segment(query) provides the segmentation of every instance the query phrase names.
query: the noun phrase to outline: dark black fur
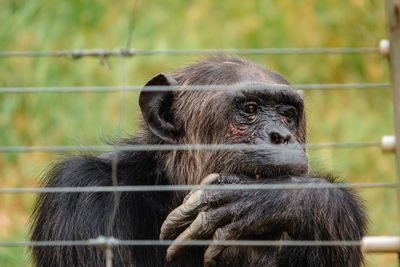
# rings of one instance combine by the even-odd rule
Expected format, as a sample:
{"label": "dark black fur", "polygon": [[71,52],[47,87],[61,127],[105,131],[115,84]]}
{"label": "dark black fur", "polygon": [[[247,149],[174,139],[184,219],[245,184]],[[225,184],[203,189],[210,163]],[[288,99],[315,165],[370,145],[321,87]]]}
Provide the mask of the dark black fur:
{"label": "dark black fur", "polygon": [[[232,196],[237,195],[242,200],[231,207],[251,212],[253,218],[270,217],[269,232],[249,237],[255,239],[334,240],[360,240],[365,232],[365,215],[362,206],[352,190],[342,189],[297,190],[240,191],[232,192]],[[32,229],[32,240],[85,240],[105,234],[114,202],[114,193],[46,193],[39,196],[33,216]],[[226,249],[220,258],[220,266],[318,266],[362,266],[363,257],[359,247],[297,247],[236,249],[232,247]],[[128,240],[158,240],[162,223],[171,211],[181,204],[183,197],[172,192],[149,192],[143,193],[123,192],[112,234],[116,238]],[[178,175],[181,165],[165,166],[172,163],[169,152],[118,152],[118,185],[161,185],[190,183],[194,181]],[[104,186],[112,186],[111,175],[113,153],[98,157],[89,155],[71,157],[55,165],[43,181],[46,187]],[[212,59],[176,72],[172,75],[179,84],[212,84],[235,83],[239,78],[231,73],[241,68],[254,65],[238,59],[222,58]],[[104,266],[105,260],[104,251],[98,247],[33,247],[33,261],[36,266]],[[187,129],[181,129],[184,114],[179,113],[180,106],[176,106],[173,110],[179,114],[168,114],[166,125],[142,126],[142,132],[136,137],[130,139],[127,144],[151,144],[180,142],[175,138],[190,134]],[[162,246],[146,247],[120,246],[113,249],[115,266],[166,266],[165,256],[167,248]],[[299,168],[293,173],[292,168],[279,166],[274,170],[268,171],[260,169],[264,178],[251,183],[323,183],[334,182],[332,178],[306,174],[307,170]],[[204,247],[191,248],[175,262],[170,263],[171,266],[202,266]],[[277,83],[287,84],[286,80],[272,72],[268,72],[268,77]],[[298,142],[305,143],[305,130],[301,129],[293,135],[298,135]],[[241,176],[255,174],[238,168],[236,172],[230,174]],[[193,163],[191,158],[183,154],[182,162]],[[226,175],[222,167],[216,165],[216,171]],[[173,101],[177,95],[169,99],[162,94],[163,101]],[[201,133],[215,133],[216,129],[212,128]],[[168,133],[168,128],[174,128],[174,134]],[[263,156],[257,154],[257,165]],[[224,67],[223,62],[234,63]],[[201,94],[192,96],[194,101]],[[230,143],[235,143],[234,134]],[[197,118],[204,121],[208,118]],[[261,71],[266,70],[256,66]],[[156,127],[156,132],[150,127]]]}

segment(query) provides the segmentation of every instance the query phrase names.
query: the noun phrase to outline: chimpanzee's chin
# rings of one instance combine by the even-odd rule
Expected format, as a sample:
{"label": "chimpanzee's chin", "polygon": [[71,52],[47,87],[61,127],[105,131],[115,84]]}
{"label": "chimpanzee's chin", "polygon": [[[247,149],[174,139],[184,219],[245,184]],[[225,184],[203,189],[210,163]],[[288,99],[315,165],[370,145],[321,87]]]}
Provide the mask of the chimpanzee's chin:
{"label": "chimpanzee's chin", "polygon": [[247,162],[249,163],[243,165],[245,169],[244,172],[248,177],[257,179],[261,178],[271,178],[280,176],[291,175],[299,175],[308,173],[308,160],[305,152],[301,149],[291,150],[292,151],[287,150],[275,151],[258,151],[248,156],[252,159]]}

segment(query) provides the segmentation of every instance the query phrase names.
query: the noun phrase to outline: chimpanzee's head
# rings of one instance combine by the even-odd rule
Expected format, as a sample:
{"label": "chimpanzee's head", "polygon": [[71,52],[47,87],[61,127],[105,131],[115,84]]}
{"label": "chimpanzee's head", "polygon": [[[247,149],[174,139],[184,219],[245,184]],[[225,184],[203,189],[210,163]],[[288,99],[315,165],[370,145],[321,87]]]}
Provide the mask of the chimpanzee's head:
{"label": "chimpanzee's head", "polygon": [[[165,74],[158,74],[149,81],[145,86],[226,85],[226,90],[201,90],[142,91],[140,97],[140,106],[149,131],[156,138],[158,143],[181,144],[255,144],[265,148],[256,150],[220,151],[190,151],[182,152],[172,151],[171,161],[179,165],[174,167],[187,169],[185,174],[189,183],[195,183],[203,177],[193,178],[213,172],[217,172],[227,175],[243,175],[251,178],[266,177],[304,173],[308,171],[308,163],[304,147],[306,140],[306,125],[304,107],[304,96],[302,92],[294,90],[282,76],[260,65],[251,63],[242,59],[226,57],[213,57],[183,68],[169,75]],[[231,85],[240,86],[239,90],[228,90]],[[273,88],[270,85],[280,85]],[[264,85],[266,90],[260,90]]]}

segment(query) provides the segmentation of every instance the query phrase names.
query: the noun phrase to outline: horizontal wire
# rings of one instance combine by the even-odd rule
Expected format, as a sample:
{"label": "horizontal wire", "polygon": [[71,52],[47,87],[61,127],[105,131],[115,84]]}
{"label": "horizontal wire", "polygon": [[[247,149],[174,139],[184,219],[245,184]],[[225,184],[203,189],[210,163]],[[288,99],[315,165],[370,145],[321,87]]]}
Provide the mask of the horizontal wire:
{"label": "horizontal wire", "polygon": [[361,246],[362,242],[361,240],[348,241],[342,240],[335,241],[305,240],[302,241],[282,240],[273,241],[275,240],[225,240],[199,240],[185,241],[163,240],[121,240],[114,238],[98,238],[96,239],[69,241],[44,241],[10,242],[0,242],[0,247],[20,247],[24,246],[33,247],[62,246],[168,246],[173,243],[177,245],[186,246],[207,246],[211,245],[234,246],[325,246]]}
{"label": "horizontal wire", "polygon": [[297,183],[289,184],[232,184],[210,185],[146,185],[124,186],[99,186],[77,187],[58,187],[36,188],[0,188],[0,193],[81,193],[104,192],[150,192],[173,191],[185,191],[202,189],[206,190],[233,191],[234,190],[274,190],[297,189],[318,189],[341,188],[355,188],[359,189],[382,188],[396,188],[397,183],[354,183],[350,184],[344,183],[307,183],[301,184]]}
{"label": "horizontal wire", "polygon": [[381,147],[381,142],[359,142],[357,143],[337,143],[317,144],[308,144],[304,146],[302,146],[306,148],[307,149],[313,150],[316,149],[337,148],[357,148],[376,147]]}
{"label": "horizontal wire", "polygon": [[[271,145],[233,144],[190,144],[174,145],[162,144],[158,145],[152,144],[148,144],[144,145],[99,145],[77,146],[4,146],[0,147],[0,153],[33,152],[72,152],[76,151],[85,152],[108,151],[159,151],[182,150],[182,151],[189,150],[213,150],[211,151],[220,150],[262,150],[266,149],[277,150],[297,150],[298,148],[285,147],[284,145]],[[337,143],[315,144],[310,144],[302,145],[303,148],[310,149],[344,148],[354,148],[377,147],[381,146],[381,142],[362,142],[358,143]]]}
{"label": "horizontal wire", "polygon": [[77,87],[0,87],[0,93],[60,93],[83,92],[117,92],[125,90],[128,91],[165,91],[178,90],[191,91],[222,90],[255,90],[278,89],[290,89],[294,88],[300,90],[340,90],[357,89],[388,88],[392,87],[390,83],[351,83],[347,84],[294,84],[290,86],[286,85],[250,85],[246,86],[224,85],[214,85],[192,86],[153,86],[149,87],[137,86],[129,86],[125,87],[117,86],[99,86]]}
{"label": "horizontal wire", "polygon": [[59,51],[20,51],[10,52],[6,51],[0,52],[0,58],[21,57],[64,57],[72,59],[78,59],[84,57],[98,57],[102,58],[119,56],[120,57],[145,56],[162,55],[171,55],[175,56],[180,55],[184,56],[193,55],[224,55],[228,54],[247,55],[282,55],[305,54],[372,54],[380,54],[380,48],[360,47],[362,48],[270,48],[248,49],[198,49],[176,50],[172,49],[160,50],[148,50],[122,49],[93,49],[83,50],[79,49]]}

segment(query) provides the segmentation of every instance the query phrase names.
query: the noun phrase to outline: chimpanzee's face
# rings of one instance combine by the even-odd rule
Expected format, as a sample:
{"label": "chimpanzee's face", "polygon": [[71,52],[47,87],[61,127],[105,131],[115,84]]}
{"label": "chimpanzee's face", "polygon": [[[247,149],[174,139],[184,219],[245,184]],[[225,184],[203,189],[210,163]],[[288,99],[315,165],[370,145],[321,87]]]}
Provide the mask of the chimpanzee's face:
{"label": "chimpanzee's face", "polygon": [[[219,85],[240,85],[244,90],[237,90],[183,91],[179,92],[167,91],[142,91],[140,97],[140,104],[143,116],[151,132],[163,142],[178,144],[205,144],[214,143],[237,144],[251,144],[260,145],[261,149],[251,150],[246,149],[235,151],[219,151],[198,153],[194,160],[203,163],[199,165],[203,171],[218,172],[222,174],[243,175],[250,177],[268,177],[306,173],[308,169],[308,163],[304,147],[306,138],[304,108],[302,94],[294,90],[283,77],[259,66],[242,66],[227,62],[218,67],[209,66],[197,76],[193,74],[198,68],[188,71],[188,76],[195,77],[198,84]],[[161,85],[170,86],[179,84],[176,80],[167,74],[159,74],[151,79],[145,86]],[[265,86],[265,90],[255,90],[250,88],[254,86]],[[229,81],[229,77],[234,77],[235,82]],[[272,89],[270,85],[282,85]],[[211,73],[208,68],[214,69]]]}
{"label": "chimpanzee's face", "polygon": [[[298,174],[307,172],[308,168],[308,162],[303,144],[305,143],[305,132],[304,109],[303,100],[301,94],[288,86],[288,88],[278,88],[262,90],[249,90],[233,91],[226,93],[226,101],[230,107],[229,116],[231,121],[225,135],[225,142],[232,144],[249,144],[260,145],[261,149],[240,151],[240,172],[250,177],[268,177],[277,175]],[[248,83],[249,87],[256,85],[258,87],[263,85],[261,84]]]}

